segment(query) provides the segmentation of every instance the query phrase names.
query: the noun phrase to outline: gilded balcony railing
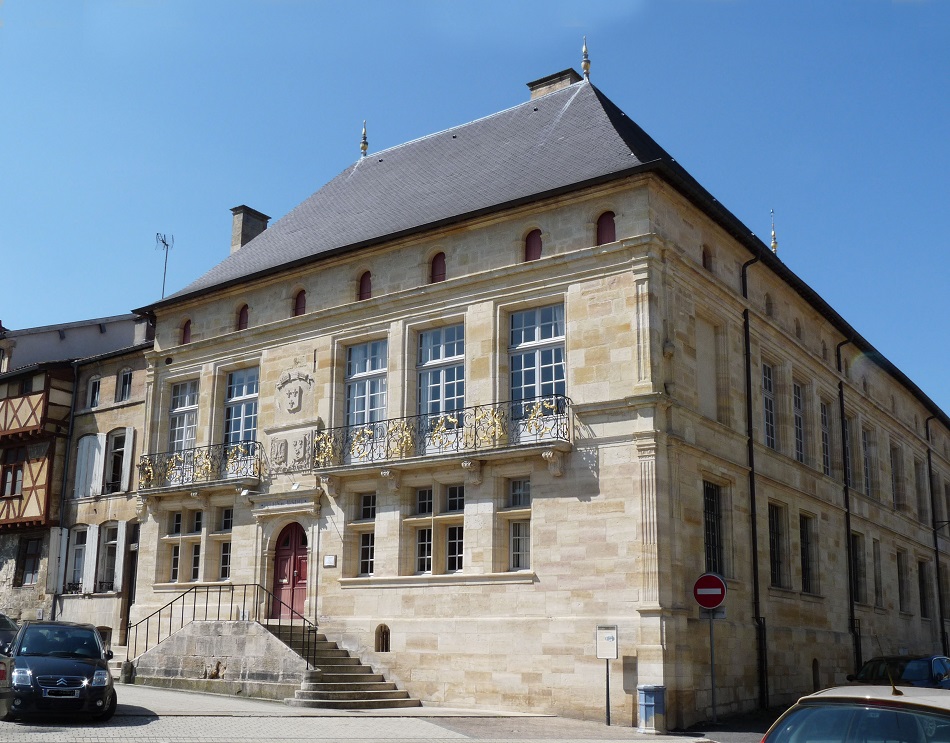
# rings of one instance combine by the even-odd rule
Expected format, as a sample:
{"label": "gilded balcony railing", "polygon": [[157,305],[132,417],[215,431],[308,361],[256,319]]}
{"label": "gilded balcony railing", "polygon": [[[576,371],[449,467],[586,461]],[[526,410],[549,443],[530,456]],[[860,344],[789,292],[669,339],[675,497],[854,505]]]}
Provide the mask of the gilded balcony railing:
{"label": "gilded balcony railing", "polygon": [[561,394],[462,408],[452,411],[413,416],[342,427],[313,431],[312,462],[314,471],[340,466],[408,459],[416,457],[456,454],[557,442],[570,442],[570,400]]}
{"label": "gilded balcony railing", "polygon": [[264,450],[262,445],[254,440],[232,444],[222,444],[154,454],[143,455],[139,462],[139,490],[145,490],[220,481],[231,479],[261,479],[265,464]]}

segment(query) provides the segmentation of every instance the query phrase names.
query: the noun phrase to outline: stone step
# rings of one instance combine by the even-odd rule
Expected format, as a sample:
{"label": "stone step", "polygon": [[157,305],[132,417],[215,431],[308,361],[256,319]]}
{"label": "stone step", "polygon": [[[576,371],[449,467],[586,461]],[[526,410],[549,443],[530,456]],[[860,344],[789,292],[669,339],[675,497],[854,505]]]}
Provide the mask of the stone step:
{"label": "stone step", "polygon": [[370,682],[385,681],[383,674],[373,673],[371,669],[363,667],[364,672],[342,673],[323,673],[319,680],[315,680],[302,682],[301,688],[307,689],[310,684],[333,683],[363,683]]}
{"label": "stone step", "polygon": [[332,701],[355,701],[378,700],[398,700],[408,698],[408,693],[400,690],[352,690],[348,689],[335,691],[295,691],[295,698],[303,700]]}
{"label": "stone step", "polygon": [[384,681],[380,675],[380,680],[367,680],[335,682],[318,682],[314,683],[302,682],[300,691],[302,694],[308,692],[327,692],[350,691],[356,692],[369,691],[398,691],[395,683]]}
{"label": "stone step", "polygon": [[[372,673],[372,668],[362,665],[358,658],[336,658],[326,663],[312,663],[316,671],[325,674],[348,674],[350,675]],[[355,661],[348,663],[343,663],[340,661]],[[320,679],[310,679],[317,682]]]}
{"label": "stone step", "polygon": [[288,706],[327,709],[378,709],[421,707],[422,703],[417,699],[408,698],[404,699],[374,699],[352,700],[314,700],[290,698],[284,700]]}

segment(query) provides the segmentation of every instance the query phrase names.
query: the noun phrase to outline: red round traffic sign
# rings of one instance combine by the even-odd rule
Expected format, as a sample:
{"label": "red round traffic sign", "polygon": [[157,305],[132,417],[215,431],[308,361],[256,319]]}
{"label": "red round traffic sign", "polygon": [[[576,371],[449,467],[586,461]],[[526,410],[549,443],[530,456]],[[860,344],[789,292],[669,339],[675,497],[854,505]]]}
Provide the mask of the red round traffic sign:
{"label": "red round traffic sign", "polygon": [[715,573],[705,573],[696,580],[693,590],[694,596],[697,602],[702,608],[709,609],[714,609],[718,607],[723,603],[726,592],[726,585],[722,577]]}

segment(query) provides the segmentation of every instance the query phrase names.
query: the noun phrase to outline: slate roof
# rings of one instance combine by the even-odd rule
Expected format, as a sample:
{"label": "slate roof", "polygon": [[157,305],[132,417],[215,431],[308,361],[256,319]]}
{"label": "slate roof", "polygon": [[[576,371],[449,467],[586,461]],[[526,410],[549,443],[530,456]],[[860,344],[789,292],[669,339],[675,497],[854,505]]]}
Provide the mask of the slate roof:
{"label": "slate roof", "polygon": [[355,249],[378,241],[464,219],[486,212],[621,176],[649,164],[674,163],[666,152],[586,79],[562,89],[476,121],[418,139],[360,159],[270,227],[190,285],[155,305],[164,305],[189,296],[290,267],[319,256]]}

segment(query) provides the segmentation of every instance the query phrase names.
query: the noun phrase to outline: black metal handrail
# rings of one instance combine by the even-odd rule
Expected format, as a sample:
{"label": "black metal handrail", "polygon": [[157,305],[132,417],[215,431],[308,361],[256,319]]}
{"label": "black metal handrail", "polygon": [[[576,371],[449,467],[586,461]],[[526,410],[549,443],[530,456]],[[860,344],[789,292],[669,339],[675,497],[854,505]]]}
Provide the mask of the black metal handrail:
{"label": "black metal handrail", "polygon": [[348,426],[313,431],[311,460],[314,471],[332,467],[455,453],[462,453],[559,441],[570,442],[570,399],[563,395],[555,394],[488,405],[472,406],[444,412],[404,417]]}
{"label": "black metal handrail", "polygon": [[[155,646],[194,621],[255,621],[271,629],[275,624],[280,632],[285,626],[291,629],[286,640],[282,631],[280,639],[292,646],[299,630],[300,647],[308,669],[312,667],[312,651],[317,626],[270,591],[258,584],[194,586],[137,622],[128,626],[126,660],[130,660]],[[267,613],[279,615],[275,617],[264,617]],[[143,635],[140,648],[139,630]]]}
{"label": "black metal handrail", "polygon": [[261,479],[265,461],[263,444],[255,441],[245,441],[232,444],[221,444],[153,454],[141,455],[139,463],[139,490],[145,490],[180,485],[184,486],[196,483],[211,482],[232,479]]}

